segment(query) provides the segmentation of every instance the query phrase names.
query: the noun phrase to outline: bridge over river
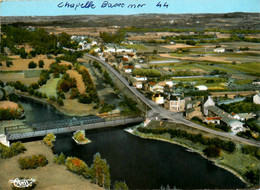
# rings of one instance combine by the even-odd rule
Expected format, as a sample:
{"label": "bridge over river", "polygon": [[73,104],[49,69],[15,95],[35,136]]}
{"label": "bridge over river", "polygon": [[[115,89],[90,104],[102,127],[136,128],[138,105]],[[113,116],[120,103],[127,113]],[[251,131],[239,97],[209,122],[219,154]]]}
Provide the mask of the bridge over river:
{"label": "bridge over river", "polygon": [[50,122],[39,123],[35,123],[29,126],[25,125],[16,126],[10,127],[6,127],[5,130],[6,140],[16,140],[34,137],[39,137],[44,136],[50,133],[57,134],[72,132],[79,130],[84,130],[99,129],[103,128],[120,126],[128,124],[136,123],[144,121],[144,117],[128,116],[118,116],[114,117],[111,115],[110,117],[102,118],[103,117],[94,116],[79,118],[75,118]]}

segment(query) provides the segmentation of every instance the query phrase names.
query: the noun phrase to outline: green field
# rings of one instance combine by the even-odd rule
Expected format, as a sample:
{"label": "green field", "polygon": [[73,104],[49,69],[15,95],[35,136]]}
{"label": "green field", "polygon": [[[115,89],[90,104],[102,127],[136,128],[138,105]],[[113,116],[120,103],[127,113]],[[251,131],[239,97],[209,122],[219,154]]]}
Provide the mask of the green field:
{"label": "green field", "polygon": [[130,44],[128,45],[123,45],[127,48],[130,48],[138,50],[145,50],[149,49],[145,46],[140,44]]}
{"label": "green field", "polygon": [[[195,86],[202,85],[204,85],[208,87],[220,87],[224,88],[226,87],[222,84],[228,81],[226,80],[228,79],[223,78],[213,77],[211,78],[180,78],[174,79],[174,78],[172,79],[176,82],[196,82]],[[210,83],[211,82],[206,82],[209,80],[214,80],[214,82]]]}
{"label": "green field", "polygon": [[260,63],[244,63],[240,64],[232,65],[233,64],[221,65],[224,67],[237,70],[243,72],[250,74],[256,75],[260,75]]}
{"label": "green field", "polygon": [[47,93],[45,94],[49,97],[52,96],[57,97],[56,91],[57,85],[60,80],[60,78],[54,78],[56,79],[52,79],[48,80],[46,84],[42,86],[39,90],[41,93]]}
{"label": "green field", "polygon": [[0,61],[15,60],[12,58],[6,57],[0,56]]}

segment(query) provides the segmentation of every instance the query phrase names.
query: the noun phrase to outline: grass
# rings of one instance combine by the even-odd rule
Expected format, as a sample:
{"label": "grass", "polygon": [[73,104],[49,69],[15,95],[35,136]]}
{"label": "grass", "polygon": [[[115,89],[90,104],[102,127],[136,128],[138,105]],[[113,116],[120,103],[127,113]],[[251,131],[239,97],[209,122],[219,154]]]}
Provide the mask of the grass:
{"label": "grass", "polygon": [[[196,82],[196,86],[199,85],[206,85],[208,87],[223,87],[223,83],[228,81],[226,80],[228,79],[215,77],[210,78],[206,78],[202,77],[204,78],[181,78],[175,79],[175,80],[183,82]],[[214,80],[214,82],[212,83],[207,83],[207,80]]]}
{"label": "grass", "polygon": [[254,81],[249,79],[245,79],[243,80],[238,80],[233,83],[241,85],[247,84],[250,84]]}
{"label": "grass", "polygon": [[233,69],[244,72],[250,74],[256,75],[260,75],[260,63],[241,63],[243,64],[238,64],[234,65],[230,64],[223,65],[221,66]]}
{"label": "grass", "polygon": [[47,93],[46,94],[48,97],[53,96],[57,97],[56,91],[57,85],[60,80],[60,78],[54,78],[56,79],[51,79],[47,81],[47,83],[40,88],[39,91],[43,93]]}
{"label": "grass", "polygon": [[138,50],[145,50],[149,49],[145,46],[141,44],[130,44],[128,45],[123,45],[127,48],[130,48]]}
{"label": "grass", "polygon": [[172,69],[177,70],[187,70],[196,69],[200,69],[205,70],[193,64],[183,64],[181,65],[173,66]]}
{"label": "grass", "polygon": [[0,56],[0,61],[15,60],[13,58]]}

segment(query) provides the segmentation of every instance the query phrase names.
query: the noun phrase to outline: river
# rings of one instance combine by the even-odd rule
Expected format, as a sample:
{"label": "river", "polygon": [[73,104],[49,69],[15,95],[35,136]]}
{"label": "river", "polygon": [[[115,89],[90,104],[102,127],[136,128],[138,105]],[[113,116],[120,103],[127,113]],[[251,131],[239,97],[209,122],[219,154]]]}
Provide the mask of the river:
{"label": "river", "polygon": [[[244,188],[245,184],[234,175],[227,171],[216,166],[196,153],[187,152],[186,149],[180,146],[164,142],[153,140],[148,140],[139,138],[128,133],[123,130],[124,127],[87,131],[86,135],[92,142],[86,145],[77,145],[72,139],[72,133],[57,135],[54,151],[56,153],[62,152],[67,156],[75,156],[85,161],[90,166],[93,160],[93,155],[98,151],[102,157],[106,159],[110,166],[110,171],[112,182],[119,180],[125,181],[130,189],[157,189],[162,186],[166,187],[168,185],[172,188],[216,188]],[[57,120],[70,118],[61,114],[50,106],[25,99],[21,99],[20,102],[24,107],[26,116],[26,122],[39,122]]]}

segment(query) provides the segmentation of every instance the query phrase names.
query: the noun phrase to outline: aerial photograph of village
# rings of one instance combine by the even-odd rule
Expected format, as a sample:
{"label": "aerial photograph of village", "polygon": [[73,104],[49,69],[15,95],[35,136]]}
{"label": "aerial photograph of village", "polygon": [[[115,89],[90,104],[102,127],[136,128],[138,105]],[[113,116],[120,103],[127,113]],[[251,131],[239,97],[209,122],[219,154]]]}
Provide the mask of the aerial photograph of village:
{"label": "aerial photograph of village", "polygon": [[106,189],[124,190],[129,189],[260,189],[260,12],[229,12],[227,13],[200,13],[172,14],[152,13],[146,14],[108,15],[1,16],[0,73],[0,190],[35,189],[45,190]]}

